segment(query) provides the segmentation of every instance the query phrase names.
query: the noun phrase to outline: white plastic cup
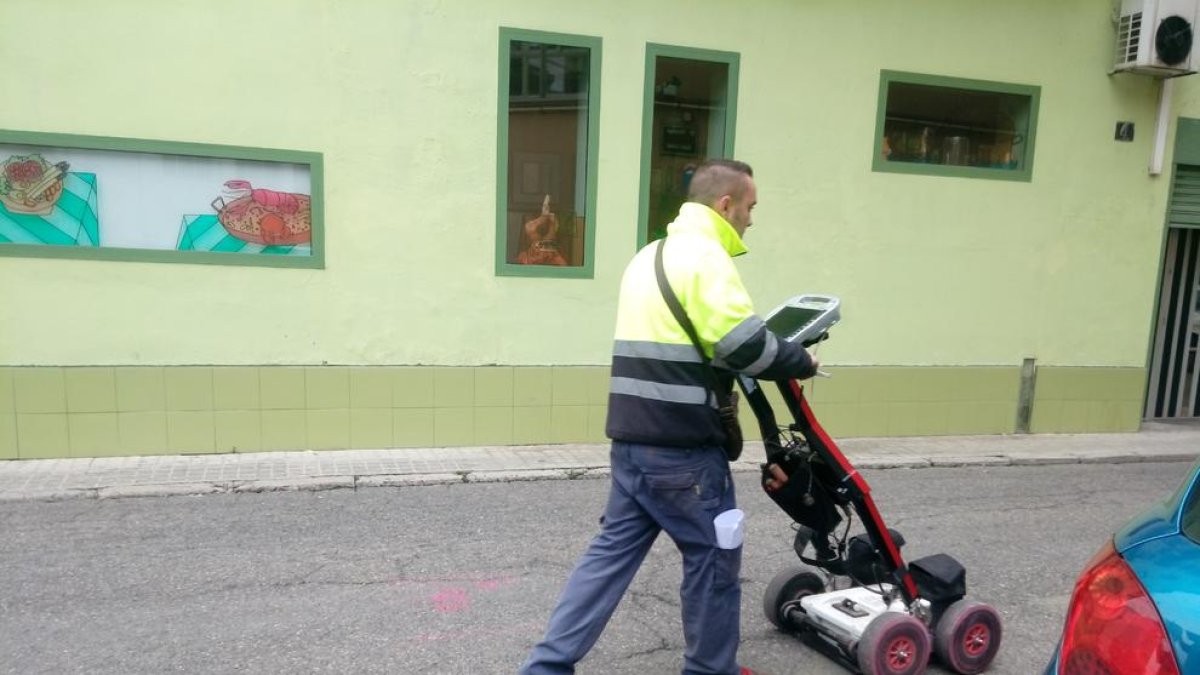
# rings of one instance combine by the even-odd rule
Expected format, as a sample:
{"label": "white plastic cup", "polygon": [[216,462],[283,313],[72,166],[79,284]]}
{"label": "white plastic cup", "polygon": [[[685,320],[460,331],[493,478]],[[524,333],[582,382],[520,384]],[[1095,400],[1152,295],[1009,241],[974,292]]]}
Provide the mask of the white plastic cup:
{"label": "white plastic cup", "polygon": [[714,519],[718,548],[730,550],[739,548],[743,544],[744,532],[744,512],[739,509],[731,509],[718,514]]}

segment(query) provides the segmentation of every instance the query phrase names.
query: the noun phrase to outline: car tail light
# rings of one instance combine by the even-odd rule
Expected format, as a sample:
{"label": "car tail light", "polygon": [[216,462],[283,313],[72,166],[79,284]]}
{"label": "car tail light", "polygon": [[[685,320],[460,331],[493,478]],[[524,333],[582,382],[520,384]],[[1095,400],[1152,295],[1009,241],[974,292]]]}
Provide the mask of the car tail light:
{"label": "car tail light", "polygon": [[1059,672],[1063,675],[1120,675],[1150,673],[1162,675],[1179,675],[1179,671],[1162,621],[1151,599],[1128,565],[1116,552],[1111,539],[1091,559],[1075,585],[1065,624]]}

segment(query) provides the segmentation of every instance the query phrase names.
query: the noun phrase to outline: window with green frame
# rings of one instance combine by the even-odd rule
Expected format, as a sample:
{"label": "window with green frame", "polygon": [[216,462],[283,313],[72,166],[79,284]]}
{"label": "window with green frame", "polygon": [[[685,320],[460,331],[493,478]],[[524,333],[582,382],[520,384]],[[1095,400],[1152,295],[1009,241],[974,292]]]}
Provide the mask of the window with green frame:
{"label": "window with green frame", "polygon": [[151,140],[0,130],[0,256],[310,268],[324,267],[323,192],[323,161],[321,153]]}
{"label": "window with green frame", "polygon": [[685,198],[692,172],[704,159],[733,157],[736,120],[739,55],[735,53],[648,43],[646,53],[643,110],[641,173],[638,247],[664,236],[667,226],[675,217]]}
{"label": "window with green frame", "polygon": [[596,185],[601,49],[600,38],[506,28],[499,29],[499,87],[497,175],[496,275],[583,278],[593,277],[594,225]]}
{"label": "window with green frame", "polygon": [[873,164],[874,171],[1026,181],[1031,181],[1040,87],[885,70],[881,72]]}

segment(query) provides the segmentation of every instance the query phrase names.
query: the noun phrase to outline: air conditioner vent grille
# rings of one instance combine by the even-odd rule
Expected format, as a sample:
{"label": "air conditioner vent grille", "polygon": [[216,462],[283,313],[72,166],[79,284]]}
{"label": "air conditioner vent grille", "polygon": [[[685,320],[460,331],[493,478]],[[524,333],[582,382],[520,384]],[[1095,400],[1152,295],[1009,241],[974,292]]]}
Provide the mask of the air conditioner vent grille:
{"label": "air conditioner vent grille", "polygon": [[1137,12],[1122,16],[1118,28],[1118,37],[1115,63],[1119,65],[1136,61],[1139,47],[1142,25],[1142,12]]}

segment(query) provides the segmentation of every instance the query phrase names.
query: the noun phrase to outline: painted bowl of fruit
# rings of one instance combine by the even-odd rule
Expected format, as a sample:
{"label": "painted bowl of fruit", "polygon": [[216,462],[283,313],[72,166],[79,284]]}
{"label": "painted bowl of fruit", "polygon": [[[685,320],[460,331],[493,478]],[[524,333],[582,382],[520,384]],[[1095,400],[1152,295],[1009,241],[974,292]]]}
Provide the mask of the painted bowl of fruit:
{"label": "painted bowl of fruit", "polygon": [[0,164],[0,202],[11,213],[45,216],[51,212],[63,193],[63,180],[69,168],[68,162],[48,163],[39,153],[29,155],[13,155]]}

